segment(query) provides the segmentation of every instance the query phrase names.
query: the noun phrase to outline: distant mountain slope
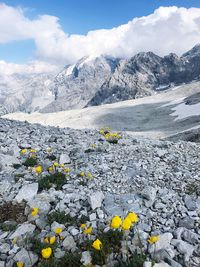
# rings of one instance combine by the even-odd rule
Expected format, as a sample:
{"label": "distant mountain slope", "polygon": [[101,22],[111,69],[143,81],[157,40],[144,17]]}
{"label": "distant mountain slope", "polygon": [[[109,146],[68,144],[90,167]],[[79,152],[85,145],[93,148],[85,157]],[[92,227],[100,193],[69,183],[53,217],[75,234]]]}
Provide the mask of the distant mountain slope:
{"label": "distant mountain slope", "polygon": [[119,60],[101,56],[99,57],[91,57],[93,56],[84,58],[77,62],[77,64],[67,66],[55,77],[54,82],[54,88],[53,92],[55,96],[55,101],[54,101],[43,109],[42,108],[41,112],[53,112],[77,108],[83,108],[88,102],[92,98],[102,85],[113,72]]}
{"label": "distant mountain slope", "polygon": [[200,45],[197,45],[181,57],[174,54],[163,57],[158,56],[151,52],[142,52],[127,60],[111,58],[107,56],[98,56],[100,57],[90,56],[79,60],[76,64],[67,66],[58,74],[53,73],[31,74],[14,74],[7,76],[0,76],[0,114],[17,111],[30,112],[39,111],[43,113],[48,113],[66,110],[75,109],[127,100],[153,95],[158,92],[200,79]]}
{"label": "distant mountain slope", "polygon": [[77,129],[86,128],[94,128],[98,129],[103,126],[109,126],[111,129],[119,131],[126,131],[134,135],[157,138],[162,138],[174,135],[194,128],[195,129],[200,127],[200,82],[195,82],[193,83],[176,87],[167,91],[162,92],[159,94],[138,99],[120,102],[112,104],[93,107],[89,107],[84,109],[64,111],[55,113],[43,114],[39,113],[27,114],[23,113],[9,114],[4,117],[6,118],[20,120],[26,120],[32,123],[40,123],[44,125],[77,128]]}
{"label": "distant mountain slope", "polygon": [[54,100],[54,95],[52,92],[52,74],[48,74],[44,73],[38,74],[14,74],[6,76],[1,75],[0,78],[0,114],[4,113],[20,111],[26,112],[30,112],[37,111],[47,105]]}
{"label": "distant mountain slope", "polygon": [[154,92],[170,88],[172,86],[190,82],[194,80],[198,80],[200,77],[200,45],[198,45],[181,57],[174,54],[171,54],[162,58],[151,52],[137,54],[129,60],[125,60],[121,61],[107,82],[105,82],[101,88],[89,102],[87,106],[97,105],[109,103],[113,103],[119,101],[143,97],[148,95],[152,95]]}

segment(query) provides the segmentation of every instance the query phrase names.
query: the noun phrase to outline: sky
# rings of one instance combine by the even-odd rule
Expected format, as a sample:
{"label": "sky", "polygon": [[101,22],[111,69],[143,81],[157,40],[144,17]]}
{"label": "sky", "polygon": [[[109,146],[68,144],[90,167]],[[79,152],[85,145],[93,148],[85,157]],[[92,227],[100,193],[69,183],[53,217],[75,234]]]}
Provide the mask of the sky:
{"label": "sky", "polygon": [[174,52],[180,55],[200,41],[200,0],[75,0],[8,0],[0,1],[0,65],[7,63],[9,68],[13,66],[15,70],[19,64],[40,64],[41,61],[43,70],[45,61],[49,68],[50,64],[59,66],[74,63],[82,57],[92,55],[98,55],[103,54],[117,57],[128,58],[141,51],[152,51],[162,56],[170,52]]}

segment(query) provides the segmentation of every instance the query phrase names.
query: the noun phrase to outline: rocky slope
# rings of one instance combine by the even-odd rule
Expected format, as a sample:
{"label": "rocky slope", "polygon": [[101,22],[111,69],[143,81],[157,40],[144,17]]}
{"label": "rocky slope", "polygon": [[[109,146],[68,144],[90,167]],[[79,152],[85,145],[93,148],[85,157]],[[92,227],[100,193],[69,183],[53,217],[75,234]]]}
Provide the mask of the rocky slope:
{"label": "rocky slope", "polygon": [[185,85],[176,87],[167,91],[161,92],[158,94],[134,100],[125,101],[107,105],[103,105],[81,109],[44,114],[40,113],[24,114],[26,113],[18,113],[8,114],[3,117],[18,120],[26,120],[32,123],[39,123],[46,125],[76,128],[76,129],[89,128],[98,129],[103,126],[108,126],[113,130],[130,132],[129,133],[136,136],[144,136],[154,138],[164,138],[169,136],[178,135],[177,138],[186,138],[184,134],[180,137],[179,133],[181,133],[189,130],[192,133],[187,136],[188,140],[198,139],[198,135],[200,123],[200,82],[195,82]]}
{"label": "rocky slope", "polygon": [[[14,263],[21,262],[26,266],[46,266],[47,261],[59,261],[58,266],[71,266],[69,260],[78,252],[78,262],[75,266],[88,265],[91,261],[95,264],[102,260],[102,256],[98,259],[99,252],[91,248],[90,244],[98,237],[103,243],[102,249],[106,254],[106,266],[113,266],[120,261],[124,262],[121,266],[126,266],[127,259],[134,255],[134,259],[140,253],[139,244],[147,258],[144,266],[150,266],[147,261],[155,260],[159,263],[155,267],[196,267],[200,266],[200,209],[199,144],[187,142],[155,141],[148,139],[134,138],[124,133],[117,143],[113,144],[95,130],[75,130],[67,128],[62,129],[29,124],[25,122],[19,122],[0,119],[0,216],[0,266],[5,267],[10,266]],[[110,229],[110,222],[113,216],[118,215],[124,218],[128,212],[135,212],[140,220],[127,232],[121,241],[121,230],[114,230],[119,235],[113,244],[110,238],[108,252],[103,238],[114,232]],[[48,260],[42,260],[40,248],[46,237],[55,235],[55,228],[61,228],[61,233],[56,236],[56,245],[45,244],[52,248],[54,255]],[[42,166],[41,170],[23,165],[28,158],[35,159],[37,165]],[[83,227],[92,226],[92,232],[86,235],[80,227],[80,222],[87,224]],[[159,240],[154,244],[150,244],[147,240],[152,235],[159,236]],[[59,179],[54,176],[54,180],[50,181],[49,175],[54,175],[56,171],[62,174]],[[34,208],[38,208],[38,213],[32,213]],[[42,243],[35,243],[36,236]]]}

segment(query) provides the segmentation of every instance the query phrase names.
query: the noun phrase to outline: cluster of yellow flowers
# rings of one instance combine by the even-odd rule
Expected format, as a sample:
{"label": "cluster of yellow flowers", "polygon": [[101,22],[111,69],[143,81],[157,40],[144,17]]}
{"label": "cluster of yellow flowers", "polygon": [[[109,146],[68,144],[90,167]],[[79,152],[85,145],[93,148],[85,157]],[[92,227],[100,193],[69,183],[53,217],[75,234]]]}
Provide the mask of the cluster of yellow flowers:
{"label": "cluster of yellow flowers", "polygon": [[112,141],[116,141],[116,144],[118,140],[122,138],[121,137],[117,132],[113,132],[113,134],[110,130],[110,128],[106,127],[102,128],[99,130],[99,132],[102,136],[103,135],[106,140],[112,142]]}
{"label": "cluster of yellow flowers", "polygon": [[117,140],[121,139],[121,136],[116,132],[112,133],[108,132],[110,133],[105,134],[105,139],[108,140],[112,140],[117,139]]}
{"label": "cluster of yellow flowers", "polygon": [[59,168],[62,168],[60,169],[64,171],[62,172],[68,173],[72,170],[70,168],[65,166],[65,164],[58,164],[58,162],[54,162],[53,165],[48,168],[48,170],[50,173],[55,171]]}
{"label": "cluster of yellow flowers", "polygon": [[121,229],[127,231],[125,230],[130,230],[131,226],[139,221],[139,219],[136,213],[132,212],[129,212],[127,216],[126,216],[123,221],[118,215],[113,217],[111,221],[111,228],[117,229],[121,227]]}

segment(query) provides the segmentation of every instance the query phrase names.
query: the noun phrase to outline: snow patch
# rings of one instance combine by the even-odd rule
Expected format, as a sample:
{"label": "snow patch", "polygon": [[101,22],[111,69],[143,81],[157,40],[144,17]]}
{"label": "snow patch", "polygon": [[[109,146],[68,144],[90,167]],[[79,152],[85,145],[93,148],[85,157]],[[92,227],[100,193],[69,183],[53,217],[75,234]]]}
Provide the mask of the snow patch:
{"label": "snow patch", "polygon": [[184,103],[182,103],[176,106],[171,109],[175,111],[171,114],[169,115],[173,116],[177,116],[177,118],[175,118],[175,121],[187,118],[193,116],[199,116],[200,114],[200,103],[199,103],[192,105],[187,105]]}

